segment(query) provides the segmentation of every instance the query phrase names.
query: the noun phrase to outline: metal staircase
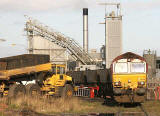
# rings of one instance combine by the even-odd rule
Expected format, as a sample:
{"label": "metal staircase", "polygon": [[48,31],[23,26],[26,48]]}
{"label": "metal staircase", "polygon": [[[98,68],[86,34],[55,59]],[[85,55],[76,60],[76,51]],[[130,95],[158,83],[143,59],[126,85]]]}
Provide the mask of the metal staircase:
{"label": "metal staircase", "polygon": [[[27,33],[28,39],[32,39],[33,36],[36,35],[42,36],[44,38],[62,47],[67,49],[67,50],[74,59],[79,61],[84,65],[88,65],[95,64],[94,60],[89,56],[89,54],[82,50],[84,49],[73,39],[51,28],[50,28],[47,26],[41,23],[37,20],[33,19],[30,17],[26,16],[27,18],[27,19],[25,30]],[[32,46],[31,44],[30,46]]]}

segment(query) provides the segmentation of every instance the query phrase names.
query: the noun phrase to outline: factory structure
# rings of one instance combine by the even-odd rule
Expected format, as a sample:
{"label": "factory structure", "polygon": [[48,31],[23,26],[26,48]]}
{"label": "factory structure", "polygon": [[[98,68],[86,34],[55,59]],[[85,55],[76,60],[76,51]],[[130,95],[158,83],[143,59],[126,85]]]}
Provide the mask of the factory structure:
{"label": "factory structure", "polygon": [[[68,86],[68,84],[72,84],[72,77],[74,83],[79,89],[81,94],[77,96],[85,96],[87,95],[82,95],[88,88],[91,98],[94,98],[95,93],[99,93],[96,95],[105,97],[114,95],[117,99],[116,100],[120,102],[123,95],[124,95],[122,102],[126,102],[125,96],[128,96],[128,101],[134,103],[137,99],[138,103],[139,98],[145,100],[145,94],[147,94],[147,99],[151,99],[153,95],[150,93],[157,92],[153,88],[156,86],[160,86],[160,79],[153,77],[160,77],[160,73],[156,73],[158,68],[160,72],[160,58],[156,56],[156,52],[148,50],[144,51],[143,57],[130,52],[122,54],[122,22],[121,7],[120,3],[104,3],[101,5],[105,5],[108,7],[114,7],[113,10],[105,12],[105,22],[103,23],[105,28],[105,43],[101,47],[99,52],[95,49],[89,49],[89,40],[88,17],[88,8],[83,8],[83,46],[81,47],[73,38],[69,37],[62,33],[43,24],[37,20],[27,16],[27,20],[25,26],[25,30],[27,35],[28,43],[28,54],[12,57],[17,59],[16,60],[9,58],[2,59],[2,65],[6,65],[6,59],[9,59],[7,63],[11,62],[9,66],[16,69],[16,66],[21,66],[20,64],[24,64],[21,68],[20,72],[22,71],[24,78],[21,78],[21,75],[17,73],[17,78],[12,70],[14,78],[15,77],[15,81],[20,82],[25,80],[30,81],[35,78],[37,85],[43,84],[44,81],[42,77],[44,75],[47,80],[47,86],[51,85],[51,88],[45,89],[46,91],[51,90],[51,93],[56,92],[55,87],[53,90],[53,87],[59,86],[59,82],[63,82],[62,87],[64,83]],[[51,75],[52,70],[57,77],[52,76],[50,77],[56,79],[56,85],[55,80],[51,80],[53,84],[48,83],[48,75]],[[23,67],[30,65],[31,62],[31,66],[35,64],[39,66],[23,70]],[[49,70],[47,65],[41,65],[45,62],[49,63]],[[65,71],[66,70],[68,77],[64,77]],[[60,65],[54,65],[57,64],[61,64],[62,74],[60,70]],[[66,81],[63,81],[70,76],[71,78]],[[135,87],[132,85],[136,85],[136,89],[130,87]],[[135,81],[131,80],[132,78],[136,78]],[[146,92],[146,85],[149,88]],[[119,90],[123,87],[124,91]],[[55,72],[52,69],[57,68]],[[23,71],[27,71],[24,74]],[[5,72],[4,74],[10,74]],[[20,80],[16,80],[19,78],[20,76]],[[81,91],[83,88],[83,92]],[[122,70],[125,69],[125,71]]]}
{"label": "factory structure", "polygon": [[112,3],[106,3],[103,5],[107,5],[116,7],[117,8],[116,10],[118,11],[113,11],[105,16],[105,32],[106,30],[105,35],[105,54],[106,68],[110,68],[110,67],[112,60],[121,54],[122,54],[122,21],[121,8],[120,4]]}
{"label": "factory structure", "polygon": [[41,36],[35,35],[31,40],[30,38],[29,45],[33,45],[31,46],[29,46],[29,54],[46,54],[50,55],[50,61],[58,64],[66,64],[67,59],[68,61],[68,56],[66,50],[66,48],[63,48],[57,45],[52,42],[49,42],[51,41],[45,39]]}
{"label": "factory structure", "polygon": [[36,20],[29,17],[27,17],[28,19],[26,23],[25,31],[27,32],[28,44],[28,50],[29,54],[46,54],[50,55],[50,61],[57,64],[64,64],[68,65],[68,68],[74,70],[78,67],[80,69],[78,70],[93,69],[105,68],[103,67],[109,68],[112,60],[116,57],[120,55],[122,52],[122,19],[120,7],[120,4],[105,4],[103,5],[116,6],[116,10],[106,13],[105,20],[105,41],[104,45],[100,48],[100,52],[98,53],[96,49],[93,49],[89,50],[88,25],[88,8],[83,8],[83,48],[73,39],[53,29],[52,29]]}

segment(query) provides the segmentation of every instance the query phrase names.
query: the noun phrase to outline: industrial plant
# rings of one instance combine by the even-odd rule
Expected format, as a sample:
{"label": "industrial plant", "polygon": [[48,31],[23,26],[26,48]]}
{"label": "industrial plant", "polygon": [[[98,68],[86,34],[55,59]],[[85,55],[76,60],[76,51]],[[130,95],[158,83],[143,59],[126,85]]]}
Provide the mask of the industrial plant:
{"label": "industrial plant", "polygon": [[[89,33],[88,28],[88,8],[84,8],[83,11],[83,47],[81,47],[79,43],[76,42],[76,40],[66,36],[60,32],[58,32],[53,29],[51,29],[47,26],[34,19],[27,17],[28,21],[27,20],[25,29],[27,33],[28,41],[28,46],[29,54],[46,54],[50,55],[50,61],[54,63],[57,63],[66,64],[70,66],[74,69],[79,67],[83,67],[83,69],[88,68],[102,68],[102,64],[105,62],[104,67],[109,68],[113,59],[119,55],[122,54],[122,21],[121,8],[120,4],[115,4],[109,3],[111,4],[103,4],[106,5],[111,5],[117,8],[116,11],[113,11],[105,16],[105,28],[106,32],[105,37],[105,45],[100,49],[101,53],[97,53],[96,49],[93,49],[89,51],[88,44],[89,46],[88,40],[89,42],[88,33]],[[73,64],[74,66],[71,65]]]}
{"label": "industrial plant", "polygon": [[[113,8],[109,13],[106,9],[103,25],[105,31],[104,35],[105,39],[105,43],[98,50],[94,49],[89,49],[90,40],[89,35],[90,31],[88,27],[89,22],[88,18],[89,12],[88,8],[82,8],[83,32],[83,46],[75,40],[76,38],[69,37],[53,28],[52,28],[29,16],[25,15],[26,20],[24,30],[27,36],[26,37],[28,44],[28,53],[15,56],[0,58],[0,96],[8,100],[8,105],[13,100],[21,98],[26,100],[26,96],[37,99],[41,101],[45,101],[47,108],[55,103],[60,103],[62,98],[65,102],[77,98],[86,102],[91,100],[91,103],[103,101],[104,107],[106,106],[113,105],[118,106],[118,111],[110,114],[107,113],[103,116],[124,116],[128,115],[145,116],[151,116],[143,106],[144,102],[151,100],[159,102],[160,100],[160,70],[160,60],[155,51],[145,49],[142,56],[129,51],[123,54],[123,43],[122,45],[123,37],[122,35],[123,25],[122,26],[123,18],[121,11],[121,3],[102,3],[99,5],[104,5]],[[127,112],[121,111],[122,104],[139,107],[141,112]],[[30,106],[29,101],[25,103],[26,107]],[[99,114],[95,114],[94,116],[101,116],[101,111]],[[50,98],[54,100],[50,103]],[[68,113],[73,112],[69,110]],[[84,115],[84,116],[88,115],[93,116],[89,114]],[[77,116],[82,116],[78,114]]]}

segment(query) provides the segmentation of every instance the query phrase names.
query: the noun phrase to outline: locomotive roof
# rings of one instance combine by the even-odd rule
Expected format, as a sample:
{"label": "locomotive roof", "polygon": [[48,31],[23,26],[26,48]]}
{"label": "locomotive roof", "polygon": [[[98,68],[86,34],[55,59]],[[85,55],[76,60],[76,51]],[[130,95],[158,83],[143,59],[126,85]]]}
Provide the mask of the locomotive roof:
{"label": "locomotive roof", "polygon": [[117,60],[126,58],[127,59],[139,59],[143,61],[147,61],[141,56],[131,52],[126,52],[128,53],[125,53],[121,55],[116,57],[112,62],[112,64],[115,60],[116,62]]}

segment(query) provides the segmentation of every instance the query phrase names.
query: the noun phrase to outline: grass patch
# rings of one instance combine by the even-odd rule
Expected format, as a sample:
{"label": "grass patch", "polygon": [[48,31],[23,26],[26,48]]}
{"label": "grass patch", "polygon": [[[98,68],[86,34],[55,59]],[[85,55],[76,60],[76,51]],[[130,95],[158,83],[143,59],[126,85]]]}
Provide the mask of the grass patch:
{"label": "grass patch", "polygon": [[[137,106],[132,107],[116,106],[118,105],[113,106],[109,106],[105,104],[102,103],[104,102],[96,102],[85,100],[84,100],[77,98],[67,99],[57,98],[35,97],[37,98],[29,97],[25,96],[25,97],[15,99],[1,98],[0,101],[0,113],[1,111],[0,115],[4,116],[4,114],[3,112],[12,110],[21,111],[24,109],[26,109],[34,111],[39,113],[48,114],[57,114],[66,113],[79,114],[98,113],[116,113],[119,111],[119,107],[121,112],[141,112],[141,109]],[[152,115],[159,116],[160,116],[159,112],[160,110],[160,101],[148,101],[142,104],[147,112]],[[2,108],[2,112],[1,110]],[[7,114],[6,116],[8,116]]]}

